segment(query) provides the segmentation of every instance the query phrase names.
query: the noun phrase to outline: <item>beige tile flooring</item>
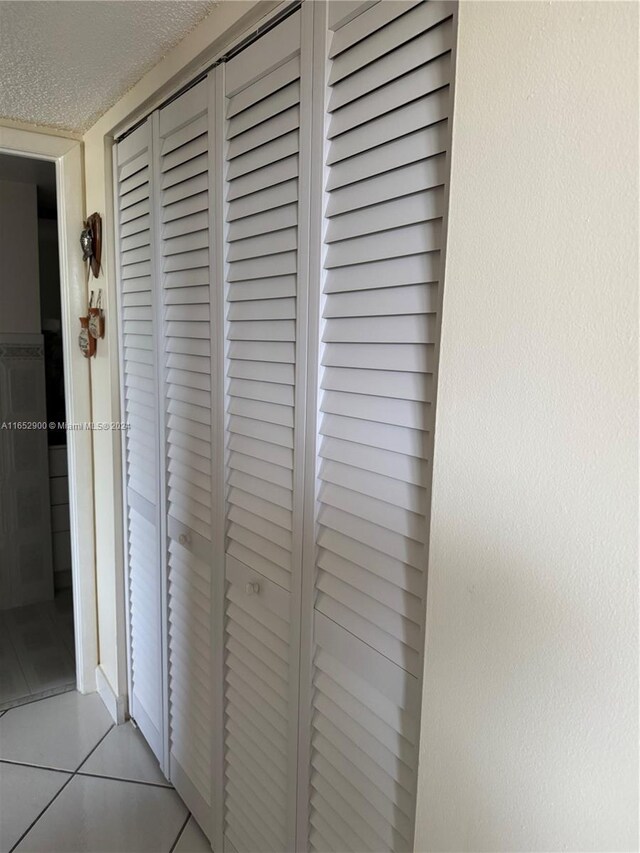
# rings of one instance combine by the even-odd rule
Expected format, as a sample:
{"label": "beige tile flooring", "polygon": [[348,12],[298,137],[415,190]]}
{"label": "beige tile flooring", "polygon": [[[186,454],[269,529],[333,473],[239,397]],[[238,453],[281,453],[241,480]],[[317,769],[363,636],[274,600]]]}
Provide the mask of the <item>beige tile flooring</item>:
{"label": "beige tile flooring", "polygon": [[209,843],[180,798],[161,773],[156,760],[140,734],[131,723],[116,728],[97,694],[83,696],[73,691],[0,712],[0,852],[29,851],[40,853],[195,853],[210,853]]}
{"label": "beige tile flooring", "polygon": [[0,612],[0,711],[33,699],[75,689],[75,664],[73,614],[71,590],[56,595],[54,600]]}

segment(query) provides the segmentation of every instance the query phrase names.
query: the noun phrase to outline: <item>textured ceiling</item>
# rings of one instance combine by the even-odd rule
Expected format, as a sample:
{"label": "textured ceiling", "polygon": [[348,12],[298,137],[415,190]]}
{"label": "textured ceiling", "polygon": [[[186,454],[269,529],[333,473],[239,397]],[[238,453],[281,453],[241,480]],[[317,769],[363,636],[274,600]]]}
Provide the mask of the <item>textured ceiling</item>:
{"label": "textured ceiling", "polygon": [[82,132],[86,130],[218,4],[216,0],[61,0],[0,0],[0,118]]}

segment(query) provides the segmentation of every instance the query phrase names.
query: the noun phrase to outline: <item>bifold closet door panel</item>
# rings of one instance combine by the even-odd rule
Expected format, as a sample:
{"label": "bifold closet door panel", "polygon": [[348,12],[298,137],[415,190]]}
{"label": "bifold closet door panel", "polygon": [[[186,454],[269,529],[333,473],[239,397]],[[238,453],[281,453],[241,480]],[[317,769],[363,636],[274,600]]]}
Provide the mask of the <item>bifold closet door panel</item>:
{"label": "bifold closet door panel", "polygon": [[225,692],[225,789],[224,828],[227,847],[239,851],[294,850],[302,497],[303,479],[299,446],[304,437],[300,419],[304,409],[304,380],[301,373],[304,365],[308,199],[304,175],[308,124],[300,101],[310,78],[304,66],[311,58],[301,55],[303,17],[310,13],[302,8],[227,63],[224,69],[226,268],[225,312],[226,332],[226,428],[227,474]]}
{"label": "bifold closet door panel", "polygon": [[310,847],[319,850],[409,850],[412,846],[419,721],[419,697],[424,635],[428,496],[436,340],[451,68],[453,6],[445,2],[328,3],[324,43],[327,74],[325,193],[318,430],[319,479],[318,486],[310,821]]}
{"label": "bifold closet door panel", "polygon": [[155,303],[158,294],[155,286],[152,244],[153,215],[151,119],[118,144],[116,154],[116,213],[118,225],[123,415],[130,428],[124,432],[124,461],[130,675],[130,712],[159,760],[163,761],[163,745],[162,580],[160,546],[160,512],[158,424],[158,379],[157,375]]}
{"label": "bifold closet door panel", "polygon": [[170,778],[204,830],[210,832],[212,777],[212,692],[215,688],[211,661],[212,513],[212,391],[210,292],[209,149],[208,109],[209,83],[205,79],[160,111],[157,119],[158,151],[159,243],[163,331],[161,351],[163,374],[164,451],[162,464],[165,472],[167,559],[168,733]]}

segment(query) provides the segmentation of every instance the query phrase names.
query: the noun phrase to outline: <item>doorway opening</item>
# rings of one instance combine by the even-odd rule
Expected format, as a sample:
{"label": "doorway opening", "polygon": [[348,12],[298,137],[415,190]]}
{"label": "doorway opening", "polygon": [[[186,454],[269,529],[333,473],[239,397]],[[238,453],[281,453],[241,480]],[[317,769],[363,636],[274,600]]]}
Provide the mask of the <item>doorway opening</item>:
{"label": "doorway opening", "polygon": [[0,710],[76,688],[76,671],[72,579],[71,539],[65,413],[65,393],[58,233],[56,171],[55,162],[0,153]]}

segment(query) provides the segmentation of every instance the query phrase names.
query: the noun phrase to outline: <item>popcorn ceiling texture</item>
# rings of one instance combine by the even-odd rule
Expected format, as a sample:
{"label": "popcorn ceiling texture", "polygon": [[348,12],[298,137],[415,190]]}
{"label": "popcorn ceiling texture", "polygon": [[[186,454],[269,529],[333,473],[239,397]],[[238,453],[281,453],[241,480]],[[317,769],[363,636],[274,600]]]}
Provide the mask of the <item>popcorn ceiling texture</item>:
{"label": "popcorn ceiling texture", "polygon": [[31,2],[4,0],[0,4],[0,118],[83,133],[191,30],[219,4],[216,0],[61,0],[35,0]]}

